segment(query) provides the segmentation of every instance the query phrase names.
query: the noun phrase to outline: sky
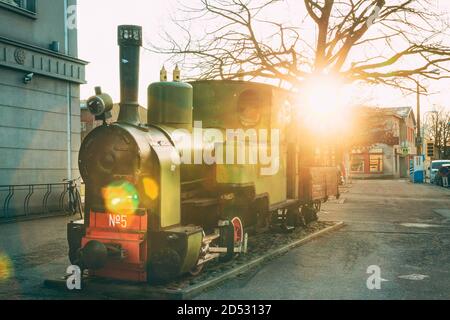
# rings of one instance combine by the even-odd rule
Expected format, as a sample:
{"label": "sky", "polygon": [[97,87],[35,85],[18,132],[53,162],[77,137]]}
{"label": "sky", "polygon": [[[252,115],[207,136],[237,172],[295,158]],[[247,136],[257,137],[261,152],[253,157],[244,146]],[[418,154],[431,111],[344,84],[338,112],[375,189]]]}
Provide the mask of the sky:
{"label": "sky", "polygon": [[[104,92],[110,93],[115,101],[119,101],[119,73],[117,35],[117,26],[121,24],[135,24],[143,26],[144,34],[144,45],[158,42],[165,31],[172,32],[176,31],[171,21],[172,17],[179,12],[179,5],[178,0],[115,0],[78,0],[77,14],[79,58],[89,61],[86,71],[87,84],[81,87],[81,98],[85,99],[94,94],[94,87],[100,85]],[[140,105],[147,106],[146,90],[149,84],[159,80],[159,71],[164,63],[169,72],[169,79],[171,79],[170,73],[174,67],[167,60],[168,56],[157,54],[142,49],[140,75]],[[416,106],[416,99],[415,95],[404,96],[399,90],[367,87],[363,89],[364,97],[370,104],[383,107]],[[422,97],[422,112],[431,111],[435,105],[450,108],[450,80],[441,80],[437,81],[425,81],[429,91],[436,94]],[[286,9],[274,14],[285,19],[297,19],[298,15],[295,9],[286,1]],[[450,0],[436,0],[443,11],[450,13]],[[191,27],[195,30],[203,31],[204,26],[196,25],[194,20]]]}

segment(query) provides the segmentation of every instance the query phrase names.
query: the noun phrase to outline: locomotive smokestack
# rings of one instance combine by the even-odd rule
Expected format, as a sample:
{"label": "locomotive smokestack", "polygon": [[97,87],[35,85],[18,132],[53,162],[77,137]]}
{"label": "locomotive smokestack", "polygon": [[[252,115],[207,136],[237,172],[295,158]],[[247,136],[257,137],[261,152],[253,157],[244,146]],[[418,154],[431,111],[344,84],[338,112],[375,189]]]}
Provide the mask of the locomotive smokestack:
{"label": "locomotive smokestack", "polygon": [[140,52],[140,48],[142,45],[142,27],[131,25],[123,25],[118,27],[118,44],[120,48],[120,80],[121,92],[120,111],[118,119],[119,122],[126,122],[132,124],[136,124],[140,123],[138,107],[139,108],[138,98],[139,80]]}

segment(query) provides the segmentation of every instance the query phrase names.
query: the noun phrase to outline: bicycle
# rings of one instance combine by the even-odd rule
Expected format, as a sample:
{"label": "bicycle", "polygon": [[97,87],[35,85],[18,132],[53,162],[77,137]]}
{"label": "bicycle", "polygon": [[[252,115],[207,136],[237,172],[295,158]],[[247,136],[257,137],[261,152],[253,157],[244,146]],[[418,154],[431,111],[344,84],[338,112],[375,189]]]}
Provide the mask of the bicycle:
{"label": "bicycle", "polygon": [[62,180],[68,183],[69,205],[69,210],[70,214],[75,215],[79,213],[82,220],[83,218],[83,207],[80,193],[77,182],[81,180],[81,176],[80,178],[70,180],[66,179]]}

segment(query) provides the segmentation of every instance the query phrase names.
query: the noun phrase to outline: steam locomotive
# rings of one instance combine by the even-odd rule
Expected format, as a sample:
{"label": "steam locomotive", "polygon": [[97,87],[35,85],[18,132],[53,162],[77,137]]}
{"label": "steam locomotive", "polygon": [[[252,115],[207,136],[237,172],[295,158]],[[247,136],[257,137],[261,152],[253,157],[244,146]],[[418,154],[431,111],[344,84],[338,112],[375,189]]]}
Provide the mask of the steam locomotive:
{"label": "steam locomotive", "polygon": [[[88,108],[103,124],[91,132],[82,143],[79,155],[79,168],[86,187],[84,220],[68,223],[69,257],[72,263],[98,277],[139,282],[167,281],[185,274],[197,275],[210,260],[226,261],[247,251],[247,236],[273,227],[288,231],[316,220],[321,204],[331,196],[339,196],[337,169],[332,167],[308,167],[303,160],[304,156],[291,93],[269,85],[240,81],[200,81],[189,83],[180,82],[179,70],[174,70],[174,82],[168,82],[165,70],[161,74],[161,82],[151,84],[148,89],[148,124],[140,123],[138,112],[139,61],[142,42],[142,27],[126,25],[118,27],[118,42],[120,49],[120,69],[121,91],[120,113],[117,123],[107,123],[113,105],[111,97],[96,88],[96,95],[87,101]],[[262,143],[258,140],[256,145],[253,139],[264,138]]]}

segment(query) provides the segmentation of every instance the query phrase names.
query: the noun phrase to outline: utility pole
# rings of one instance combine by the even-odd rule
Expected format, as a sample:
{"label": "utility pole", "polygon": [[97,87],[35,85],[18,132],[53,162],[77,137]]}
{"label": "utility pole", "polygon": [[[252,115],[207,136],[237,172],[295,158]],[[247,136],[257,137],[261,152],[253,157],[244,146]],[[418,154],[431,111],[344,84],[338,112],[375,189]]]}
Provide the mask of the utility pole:
{"label": "utility pole", "polygon": [[417,155],[422,155],[421,128],[421,114],[420,95],[420,85],[418,80],[416,80],[417,90],[417,137],[416,141],[417,151]]}

